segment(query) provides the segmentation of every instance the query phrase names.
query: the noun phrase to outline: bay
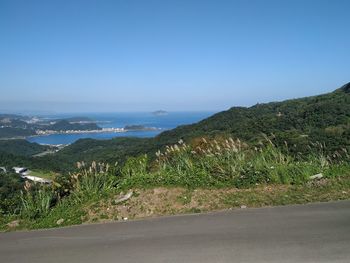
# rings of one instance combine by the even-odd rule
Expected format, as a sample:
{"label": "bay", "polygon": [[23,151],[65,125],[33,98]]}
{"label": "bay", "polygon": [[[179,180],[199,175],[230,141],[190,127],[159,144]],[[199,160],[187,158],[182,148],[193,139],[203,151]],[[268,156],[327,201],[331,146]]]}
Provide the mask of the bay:
{"label": "bay", "polygon": [[180,125],[191,124],[199,121],[212,115],[215,112],[170,112],[165,115],[158,115],[148,112],[121,112],[117,113],[69,113],[40,116],[49,119],[61,119],[75,117],[88,117],[95,121],[101,128],[122,128],[128,125],[141,125],[147,127],[152,127],[157,128],[160,130],[144,131],[136,131],[120,132],[116,133],[112,132],[90,133],[64,134],[55,134],[29,137],[26,139],[30,142],[35,142],[41,144],[49,144],[53,145],[64,144],[70,144],[80,139],[86,138],[99,139],[110,139],[116,137],[153,137],[166,130],[172,129]]}

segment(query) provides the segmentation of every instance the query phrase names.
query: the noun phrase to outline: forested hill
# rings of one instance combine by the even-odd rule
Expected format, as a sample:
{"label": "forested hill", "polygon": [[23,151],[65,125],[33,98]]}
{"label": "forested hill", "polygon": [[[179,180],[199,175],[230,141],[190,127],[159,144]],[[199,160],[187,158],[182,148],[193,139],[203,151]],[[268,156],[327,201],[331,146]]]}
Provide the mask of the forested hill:
{"label": "forested hill", "polygon": [[[52,147],[46,145],[42,145],[35,143],[31,143],[27,141],[22,139],[17,139],[19,140],[0,140],[0,152],[10,154],[21,156],[31,156],[48,150]],[[0,165],[1,167],[1,162]]]}
{"label": "forested hill", "polygon": [[204,135],[225,134],[231,134],[246,141],[253,142],[259,140],[263,134],[269,135],[274,134],[277,139],[288,141],[292,143],[306,144],[308,142],[324,142],[332,148],[349,145],[350,117],[350,82],[342,87],[333,92],[322,95],[297,99],[288,100],[281,102],[274,102],[263,104],[258,104],[249,108],[241,107],[234,107],[226,111],[221,112],[210,117],[196,124],[183,126],[162,133],[155,139],[159,142],[175,142],[180,138],[191,138]]}
{"label": "forested hill", "polygon": [[50,125],[47,129],[57,131],[76,130],[98,130],[102,129],[97,124],[93,123],[72,123],[67,120],[59,120],[54,124]]}

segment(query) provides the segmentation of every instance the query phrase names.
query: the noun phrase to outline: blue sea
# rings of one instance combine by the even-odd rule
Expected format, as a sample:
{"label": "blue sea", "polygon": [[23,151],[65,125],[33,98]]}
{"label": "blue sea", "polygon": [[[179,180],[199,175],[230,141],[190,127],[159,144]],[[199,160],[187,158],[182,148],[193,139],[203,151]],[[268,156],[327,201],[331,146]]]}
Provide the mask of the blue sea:
{"label": "blue sea", "polygon": [[31,142],[35,142],[41,144],[49,144],[53,145],[64,144],[70,144],[81,138],[106,139],[110,139],[116,137],[153,137],[166,130],[172,129],[180,125],[191,124],[197,122],[214,114],[214,112],[170,112],[166,115],[156,115],[146,112],[135,112],[129,113],[123,112],[125,113],[84,113],[60,114],[41,116],[50,119],[57,119],[75,117],[88,117],[97,122],[97,125],[103,128],[122,128],[128,125],[142,125],[146,127],[153,127],[160,128],[160,130],[154,131],[135,131],[115,133],[108,133],[104,132],[98,133],[64,134],[57,134],[41,136],[28,137],[27,140]]}

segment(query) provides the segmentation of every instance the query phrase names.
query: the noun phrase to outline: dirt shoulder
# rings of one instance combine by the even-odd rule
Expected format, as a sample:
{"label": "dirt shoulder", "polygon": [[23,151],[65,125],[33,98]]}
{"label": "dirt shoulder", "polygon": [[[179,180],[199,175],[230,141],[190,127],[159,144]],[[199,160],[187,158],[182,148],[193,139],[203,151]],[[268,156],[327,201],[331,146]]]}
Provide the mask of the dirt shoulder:
{"label": "dirt shoulder", "polygon": [[127,220],[178,214],[207,212],[228,209],[243,209],[249,207],[260,207],[293,204],[300,204],[314,202],[323,202],[350,199],[350,179],[348,176],[334,179],[324,179],[311,182],[305,185],[298,186],[288,185],[280,185],[258,186],[252,189],[238,189],[234,188],[214,189],[189,189],[177,187],[168,188],[164,187],[160,187],[149,189],[132,189],[133,193],[132,197],[126,201],[118,204],[117,200],[121,198],[123,194],[117,195],[112,198],[91,205],[86,208],[86,214],[82,221],[85,223],[100,222],[104,222],[116,220]]}

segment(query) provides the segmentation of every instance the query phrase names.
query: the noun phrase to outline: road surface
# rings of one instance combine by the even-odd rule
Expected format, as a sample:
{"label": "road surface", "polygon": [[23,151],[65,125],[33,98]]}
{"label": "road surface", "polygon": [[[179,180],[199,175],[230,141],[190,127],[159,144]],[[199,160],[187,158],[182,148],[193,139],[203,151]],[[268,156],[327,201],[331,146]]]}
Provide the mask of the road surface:
{"label": "road surface", "polygon": [[93,263],[112,262],[198,262],[202,263],[225,262],[322,262],[350,262],[350,201],[256,209],[244,209],[207,214],[167,217],[136,221],[78,226],[51,230],[5,233],[0,234],[0,262],[40,263],[61,262],[67,263],[74,262]]}

